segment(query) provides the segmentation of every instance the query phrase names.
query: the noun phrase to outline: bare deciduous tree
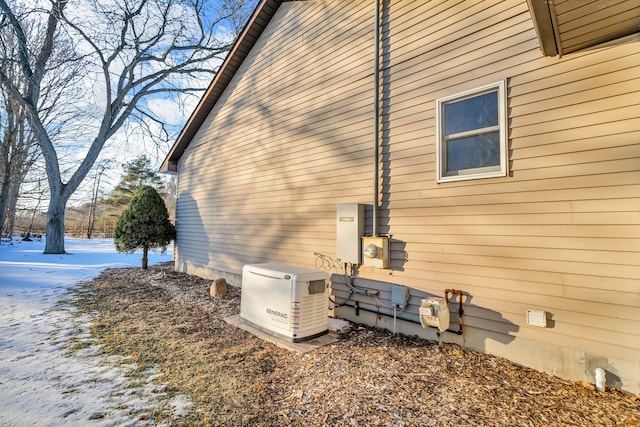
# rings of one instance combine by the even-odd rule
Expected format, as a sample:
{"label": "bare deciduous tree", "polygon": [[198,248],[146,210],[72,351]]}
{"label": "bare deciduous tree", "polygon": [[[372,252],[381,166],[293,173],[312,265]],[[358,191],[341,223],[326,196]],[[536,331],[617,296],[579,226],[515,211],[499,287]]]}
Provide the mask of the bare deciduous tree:
{"label": "bare deciduous tree", "polygon": [[94,169],[92,191],[87,223],[87,238],[91,238],[93,233],[96,217],[96,213],[100,192],[100,187],[103,174],[110,168],[113,162],[109,159],[104,159],[98,163]]}
{"label": "bare deciduous tree", "polygon": [[[216,70],[212,61],[223,57],[230,48],[233,36],[239,31],[238,23],[245,21],[237,17],[246,2],[239,0],[117,0],[106,2],[94,0],[49,0],[46,9],[35,8],[22,12],[7,0],[0,0],[1,19],[0,24],[10,29],[18,47],[18,56],[0,58],[0,83],[9,95],[25,108],[29,124],[45,161],[50,197],[47,215],[47,236],[45,253],[64,253],[64,215],[67,201],[89,172],[105,144],[126,123],[132,120],[148,123],[163,123],[149,107],[148,100],[160,97],[200,91]],[[88,82],[93,82],[91,102],[76,99],[76,115],[71,115],[68,108],[64,120],[47,122],[43,117],[43,87],[54,83],[67,67],[74,67],[83,66],[82,78],[74,78],[75,86],[69,86],[57,101],[71,102],[70,92],[86,89]],[[66,173],[61,168],[59,157],[61,138],[55,135],[65,127],[93,133],[87,140],[82,158],[75,168]],[[7,64],[18,65],[26,85],[19,84],[4,71]],[[43,31],[27,32],[23,24],[25,16],[43,23]],[[206,82],[202,82],[203,75],[209,75]],[[76,46],[73,52],[68,46]]]}
{"label": "bare deciduous tree", "polygon": [[[0,221],[0,235],[12,236],[16,207],[21,183],[37,157],[37,152],[35,148],[34,138],[27,125],[26,112],[22,106],[0,88]],[[1,38],[0,49],[3,57],[9,57],[17,54],[15,45],[10,38]],[[14,67],[6,66],[5,73],[13,77],[17,76],[16,82],[19,82],[20,71]],[[7,31],[4,27],[0,31]]]}
{"label": "bare deciduous tree", "polygon": [[5,96],[0,96],[5,113],[0,112],[0,170],[2,174],[0,178],[0,234],[10,236],[13,232],[14,215],[21,185],[28,171],[37,158],[33,136],[29,131],[26,125],[26,119],[21,108]]}

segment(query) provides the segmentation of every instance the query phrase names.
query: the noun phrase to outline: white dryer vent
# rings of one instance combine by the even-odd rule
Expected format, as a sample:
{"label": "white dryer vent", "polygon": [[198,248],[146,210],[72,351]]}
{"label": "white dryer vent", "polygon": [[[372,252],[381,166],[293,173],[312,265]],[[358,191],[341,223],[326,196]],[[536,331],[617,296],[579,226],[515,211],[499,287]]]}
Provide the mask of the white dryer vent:
{"label": "white dryer vent", "polygon": [[252,264],[243,266],[240,316],[245,321],[265,332],[296,342],[305,341],[328,333],[328,299],[327,284],[329,276],[327,272],[308,268],[279,264]]}

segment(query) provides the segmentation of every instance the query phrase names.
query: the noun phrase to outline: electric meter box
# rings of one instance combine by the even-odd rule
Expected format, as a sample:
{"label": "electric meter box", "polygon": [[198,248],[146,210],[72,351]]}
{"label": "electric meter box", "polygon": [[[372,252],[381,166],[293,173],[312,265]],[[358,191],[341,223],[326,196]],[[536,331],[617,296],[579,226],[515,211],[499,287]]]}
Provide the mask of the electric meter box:
{"label": "electric meter box", "polygon": [[356,203],[337,204],[337,216],[336,239],[337,244],[336,251],[336,257],[337,261],[342,263],[361,264],[361,238],[364,234],[365,226],[365,205]]}
{"label": "electric meter box", "polygon": [[362,265],[372,267],[384,269],[389,268],[389,237],[362,237],[362,250],[363,256],[362,261]]}

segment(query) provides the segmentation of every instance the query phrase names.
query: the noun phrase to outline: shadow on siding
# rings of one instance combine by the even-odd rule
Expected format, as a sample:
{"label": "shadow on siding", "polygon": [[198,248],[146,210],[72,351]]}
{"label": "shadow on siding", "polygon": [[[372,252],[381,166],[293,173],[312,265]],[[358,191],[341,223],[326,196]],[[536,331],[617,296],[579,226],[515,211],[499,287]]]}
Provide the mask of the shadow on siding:
{"label": "shadow on siding", "polygon": [[[188,260],[198,265],[205,267],[209,265],[209,239],[202,220],[198,204],[189,191],[183,191],[178,196],[177,205],[180,211],[176,216],[176,228],[177,232],[176,245],[178,257],[180,262]],[[189,245],[184,244],[188,241]]]}

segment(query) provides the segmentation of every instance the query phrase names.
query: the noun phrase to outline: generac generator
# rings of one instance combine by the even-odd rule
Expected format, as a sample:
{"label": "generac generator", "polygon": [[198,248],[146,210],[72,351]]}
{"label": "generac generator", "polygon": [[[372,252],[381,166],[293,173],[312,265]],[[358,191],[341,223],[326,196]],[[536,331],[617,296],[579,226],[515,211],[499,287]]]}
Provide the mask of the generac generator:
{"label": "generac generator", "polygon": [[240,317],[253,326],[267,333],[295,342],[300,342],[312,339],[328,332],[328,298],[327,285],[329,274],[323,271],[302,267],[279,264],[252,264],[243,266]]}

